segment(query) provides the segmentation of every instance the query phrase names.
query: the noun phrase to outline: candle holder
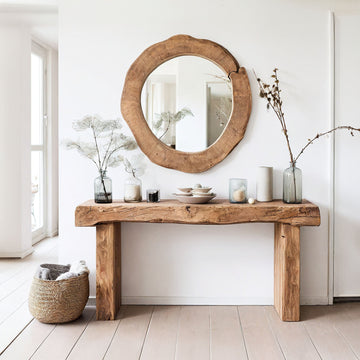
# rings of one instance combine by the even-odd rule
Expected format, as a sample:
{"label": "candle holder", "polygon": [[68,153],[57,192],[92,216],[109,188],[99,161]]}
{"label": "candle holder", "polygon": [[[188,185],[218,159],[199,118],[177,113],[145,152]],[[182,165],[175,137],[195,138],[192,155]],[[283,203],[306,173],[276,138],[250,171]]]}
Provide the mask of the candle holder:
{"label": "candle holder", "polygon": [[155,203],[160,201],[160,190],[158,189],[147,189],[146,192],[146,196],[147,202]]}
{"label": "candle holder", "polygon": [[127,202],[141,202],[142,200],[142,184],[140,179],[134,176],[130,176],[125,182],[124,189],[124,201]]}
{"label": "candle holder", "polygon": [[247,201],[247,179],[232,178],[230,179],[229,180],[229,201],[232,203],[246,203]]}

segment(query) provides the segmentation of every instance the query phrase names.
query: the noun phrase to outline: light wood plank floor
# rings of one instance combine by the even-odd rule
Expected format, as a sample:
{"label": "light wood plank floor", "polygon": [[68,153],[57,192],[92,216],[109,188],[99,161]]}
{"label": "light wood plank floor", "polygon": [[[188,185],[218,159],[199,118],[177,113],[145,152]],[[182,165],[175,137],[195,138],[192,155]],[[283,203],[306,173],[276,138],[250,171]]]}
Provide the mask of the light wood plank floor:
{"label": "light wood plank floor", "polygon": [[0,358],[14,360],[30,359],[43,360],[71,359],[80,360],[102,359],[183,360],[198,360],[207,359],[216,360],[249,359],[254,360],[289,359],[299,360],[326,359],[341,360],[360,359],[360,303],[339,304],[332,306],[302,306],[302,322],[290,323],[281,322],[272,306],[122,306],[116,321],[100,322],[95,321],[95,308],[87,306],[81,318],[72,323],[59,325],[49,325],[43,324],[32,318],[27,309],[27,299],[31,278],[38,264],[45,262],[57,262],[57,239],[49,239],[40,243],[32,255],[23,260],[0,260]]}

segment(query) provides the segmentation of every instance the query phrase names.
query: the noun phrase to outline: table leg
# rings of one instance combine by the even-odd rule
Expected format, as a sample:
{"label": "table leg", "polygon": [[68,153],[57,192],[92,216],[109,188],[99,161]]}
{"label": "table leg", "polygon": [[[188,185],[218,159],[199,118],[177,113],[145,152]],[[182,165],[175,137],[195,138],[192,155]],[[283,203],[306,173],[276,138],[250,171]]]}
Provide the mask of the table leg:
{"label": "table leg", "polygon": [[274,260],[274,305],[282,321],[300,321],[300,227],[279,223],[275,223]]}
{"label": "table leg", "polygon": [[120,307],[121,299],[121,223],[107,223],[105,224],[100,224],[96,226],[96,320],[114,320]]}

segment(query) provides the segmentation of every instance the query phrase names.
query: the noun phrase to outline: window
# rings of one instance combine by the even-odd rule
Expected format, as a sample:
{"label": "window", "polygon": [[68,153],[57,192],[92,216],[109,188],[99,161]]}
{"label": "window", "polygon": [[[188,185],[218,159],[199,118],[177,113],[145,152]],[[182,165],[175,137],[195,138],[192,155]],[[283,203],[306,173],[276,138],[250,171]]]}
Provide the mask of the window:
{"label": "window", "polygon": [[31,61],[31,187],[32,197],[31,212],[33,243],[38,241],[45,237],[46,219],[46,177],[46,173],[47,117],[47,97],[46,64],[47,53],[46,49],[33,42],[32,48]]}

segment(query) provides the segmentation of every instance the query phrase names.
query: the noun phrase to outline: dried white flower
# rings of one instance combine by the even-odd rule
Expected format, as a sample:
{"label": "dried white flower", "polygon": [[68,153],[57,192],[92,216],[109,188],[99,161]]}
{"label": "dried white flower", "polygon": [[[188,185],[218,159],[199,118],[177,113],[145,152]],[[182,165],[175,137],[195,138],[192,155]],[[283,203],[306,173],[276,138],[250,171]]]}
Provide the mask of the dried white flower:
{"label": "dried white flower", "polygon": [[125,135],[120,131],[123,127],[119,119],[111,120],[104,120],[98,115],[85,115],[82,119],[74,121],[72,126],[75,131],[82,132],[89,131],[93,139],[91,142],[68,140],[64,142],[67,149],[71,150],[74,149],[78,151],[81,155],[88,158],[95,163],[95,164],[100,172],[106,171],[108,167],[115,167],[120,165],[124,159],[120,152],[122,150],[133,150],[137,148],[137,142],[131,137]]}

